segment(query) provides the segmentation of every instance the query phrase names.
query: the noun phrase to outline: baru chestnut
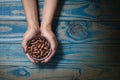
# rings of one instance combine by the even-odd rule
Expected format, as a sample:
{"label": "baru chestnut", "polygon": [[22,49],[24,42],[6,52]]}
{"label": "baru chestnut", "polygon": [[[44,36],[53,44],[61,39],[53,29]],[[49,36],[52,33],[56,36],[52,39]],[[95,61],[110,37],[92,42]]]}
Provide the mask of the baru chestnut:
{"label": "baru chestnut", "polygon": [[48,57],[51,53],[50,43],[49,43],[45,37],[41,36],[37,36],[33,38],[27,42],[27,53],[35,60],[39,60],[39,61],[43,60]]}

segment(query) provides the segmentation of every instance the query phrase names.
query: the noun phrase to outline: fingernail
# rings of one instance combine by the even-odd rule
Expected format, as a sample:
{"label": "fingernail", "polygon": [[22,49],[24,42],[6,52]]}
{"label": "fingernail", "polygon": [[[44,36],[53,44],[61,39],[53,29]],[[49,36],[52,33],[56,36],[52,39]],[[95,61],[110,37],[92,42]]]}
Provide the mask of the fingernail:
{"label": "fingernail", "polygon": [[38,61],[35,61],[35,63],[38,63]]}
{"label": "fingernail", "polygon": [[44,61],[41,61],[41,63],[44,63]]}

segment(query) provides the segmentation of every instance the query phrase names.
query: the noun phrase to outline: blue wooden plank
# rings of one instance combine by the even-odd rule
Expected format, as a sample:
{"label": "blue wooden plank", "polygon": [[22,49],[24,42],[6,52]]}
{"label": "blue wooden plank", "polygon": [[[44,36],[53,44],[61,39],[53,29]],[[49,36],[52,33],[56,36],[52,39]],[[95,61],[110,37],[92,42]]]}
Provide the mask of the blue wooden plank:
{"label": "blue wooden plank", "polygon": [[[60,0],[58,6],[55,18],[58,18],[62,20],[83,20],[94,21],[92,20],[96,21],[100,20],[104,21],[102,20],[112,21],[110,20],[115,21],[120,21],[120,15],[118,9],[119,11],[120,7],[117,6],[119,6],[118,1],[114,1],[114,5],[113,3],[110,3],[114,0],[74,0],[76,1],[72,0]],[[4,3],[4,1],[0,1],[0,6],[1,4],[0,11],[0,20],[25,20],[25,18],[23,8],[21,2],[21,0],[16,0],[18,1],[13,0],[13,1],[6,0]],[[40,2],[39,9],[41,12],[39,13],[42,13],[43,4],[43,0],[38,1]],[[62,7],[62,11],[61,9]],[[60,18],[59,16],[60,14]]]}
{"label": "blue wooden plank", "polygon": [[19,78],[20,79],[27,80],[25,79],[38,80],[40,79],[45,80],[86,80],[90,79],[91,80],[115,80],[119,80],[120,60],[119,56],[120,50],[120,45],[118,44],[110,45],[112,44],[63,44],[59,45],[58,49],[51,61],[45,64],[33,64],[27,60],[25,56],[22,51],[21,46],[20,44],[0,44],[0,78],[4,80],[15,80]]}
{"label": "blue wooden plank", "polygon": [[69,69],[65,68],[53,69],[45,68],[41,69],[38,67],[30,68],[32,67],[26,66],[0,66],[0,80],[2,79],[3,80],[21,80],[19,79],[26,80],[73,80],[77,79],[78,80],[79,74],[79,70],[77,69]]}
{"label": "blue wooden plank", "polygon": [[[119,43],[118,45],[109,45],[105,44],[107,45],[100,44],[96,45],[98,44],[68,44],[60,45],[59,43],[59,46],[55,55],[52,59],[48,64],[50,65],[50,64],[54,66],[54,64],[58,64],[58,66],[65,65],[74,66],[76,64],[75,68],[76,67],[79,67],[81,63],[82,64],[94,64],[101,65],[101,64],[108,65],[106,64],[110,65],[111,64],[116,65],[120,65],[120,60],[119,56],[120,51],[120,47]],[[0,44],[0,65],[31,65],[33,64],[28,61],[23,53],[22,49],[20,44]]]}
{"label": "blue wooden plank", "polygon": [[[120,27],[119,22],[95,22],[83,21],[75,20],[77,21],[68,20],[70,21],[61,20],[59,21],[55,21],[53,25],[53,29],[57,38],[59,43],[120,43],[120,37],[116,35],[120,34]],[[0,43],[20,43],[22,41],[23,35],[26,30],[27,27],[26,22],[22,21],[1,21],[0,24]]]}
{"label": "blue wooden plank", "polygon": [[[20,44],[22,40],[23,35],[26,30],[27,26],[25,20],[23,9],[21,2],[21,0],[0,0],[0,55],[0,80],[41,80],[39,79],[46,80],[119,80],[120,63],[120,47],[119,42],[120,44],[120,37],[117,35],[120,34],[120,26],[119,22],[120,20],[119,1],[117,0],[60,0],[58,6],[56,14],[55,19],[60,19],[59,21],[55,21],[53,25],[53,28],[56,35],[59,43],[63,43],[59,45],[56,53],[54,56],[48,63],[44,64],[32,64],[25,56],[23,52]],[[39,9],[42,13],[43,4],[43,0],[39,0]],[[60,12],[61,8],[61,4],[63,6],[62,11],[63,12]],[[15,21],[17,20],[22,20],[20,21]],[[8,21],[8,20],[12,20],[13,21]]]}
{"label": "blue wooden plank", "polygon": [[86,66],[81,66],[82,71],[79,71],[79,69],[72,69],[66,68],[52,69],[48,67],[49,68],[42,68],[42,69],[39,67],[33,67],[35,68],[28,66],[10,66],[12,65],[7,66],[3,65],[5,66],[0,66],[0,80],[21,80],[19,79],[26,80],[42,80],[40,79],[45,80],[105,80],[103,79],[108,80],[119,80],[119,70],[120,70],[119,66],[114,67],[106,66],[94,67],[92,66],[93,67],[88,66],[84,65]]}

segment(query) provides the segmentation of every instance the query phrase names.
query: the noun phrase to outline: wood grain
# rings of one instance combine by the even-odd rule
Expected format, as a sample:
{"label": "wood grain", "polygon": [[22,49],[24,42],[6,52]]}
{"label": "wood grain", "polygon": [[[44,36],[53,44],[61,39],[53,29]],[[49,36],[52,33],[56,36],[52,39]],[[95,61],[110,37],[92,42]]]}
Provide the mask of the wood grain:
{"label": "wood grain", "polygon": [[[102,64],[109,64],[107,65],[112,64],[119,65],[120,57],[119,55],[120,51],[120,45],[118,44],[119,45],[115,44],[114,45],[104,44],[59,44],[59,46],[55,55],[51,61],[48,63],[57,63],[66,65],[70,64],[68,65],[77,64],[99,64],[97,65]],[[33,64],[28,61],[23,53],[21,46],[21,44],[0,44],[0,56],[3,56],[0,59],[0,64],[3,65],[20,65],[18,64],[23,65],[29,65]],[[78,66],[79,68],[79,65]]]}
{"label": "wood grain", "polygon": [[[3,65],[5,66],[0,66],[0,79],[3,80],[22,80],[20,79],[25,80],[42,80],[40,79],[45,80],[101,80],[99,79],[104,80],[104,79],[109,80],[119,80],[119,72],[120,68],[115,66],[109,67],[111,66],[102,66],[98,67],[92,66],[80,65],[82,66],[78,69],[76,68],[72,69],[66,68],[50,69],[49,67],[47,68],[42,68],[42,69],[38,67],[22,66],[7,66]],[[81,71],[79,70],[82,69]]]}
{"label": "wood grain", "polygon": [[[78,79],[79,75],[78,69],[71,69],[67,68],[69,69],[65,68],[53,69],[45,68],[41,69],[38,67],[36,67],[32,68],[34,67],[24,66],[0,66],[0,79],[7,80],[22,80],[20,79],[25,80],[73,80]],[[5,77],[6,76],[8,77]]]}
{"label": "wood grain", "polygon": [[[11,80],[19,78],[19,79],[23,78],[23,80],[27,79],[36,80],[42,79],[49,80],[91,80],[103,79],[110,80],[119,80],[120,63],[120,45],[116,44],[112,45],[106,44],[108,45],[102,44],[60,44],[56,53],[50,62],[49,62],[45,64],[33,64],[27,60],[25,56],[22,51],[21,45],[19,44],[0,44],[0,52],[1,52],[0,56],[2,56],[0,59],[0,75],[1,79]],[[8,76],[7,78],[4,76]]]}
{"label": "wood grain", "polygon": [[[120,34],[120,30],[119,26],[120,26],[118,23],[120,22],[96,22],[80,21],[74,21],[70,20],[68,21],[55,21],[53,25],[53,29],[57,38],[59,43],[120,43],[120,36],[116,36],[119,34]],[[22,41],[23,35],[25,32],[27,28],[26,22],[22,21],[1,21],[0,24],[0,43],[20,43]]]}
{"label": "wood grain", "polygon": [[[113,1],[115,0],[74,0],[76,1],[72,0],[59,0],[58,7],[56,11],[55,17],[56,19],[65,20],[79,20],[96,21],[120,21],[120,16],[119,5],[119,1],[117,0]],[[0,11],[0,20],[25,20],[25,18],[23,8],[21,1],[22,0],[5,0],[5,3],[4,1],[0,1],[0,6],[1,4]],[[39,0],[39,6],[40,14],[42,13],[43,5],[43,0]]]}
{"label": "wood grain", "polygon": [[[57,8],[53,22],[53,30],[58,40],[58,46],[57,51],[50,61],[48,63],[42,64],[41,63],[35,64],[32,63],[27,59],[22,50],[21,43],[23,36],[23,35],[27,28],[22,3],[21,5],[21,0],[0,0],[0,80],[119,80],[120,72],[120,35],[119,37],[120,31],[120,11],[119,0],[59,0]],[[39,16],[41,19],[44,0],[39,0],[39,6],[40,16]]]}

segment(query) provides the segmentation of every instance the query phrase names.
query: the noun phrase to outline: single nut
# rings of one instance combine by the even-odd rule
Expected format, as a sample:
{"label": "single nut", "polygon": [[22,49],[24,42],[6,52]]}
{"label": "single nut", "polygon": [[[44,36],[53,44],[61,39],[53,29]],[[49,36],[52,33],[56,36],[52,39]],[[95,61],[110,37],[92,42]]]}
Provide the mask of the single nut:
{"label": "single nut", "polygon": [[27,42],[27,52],[33,59],[38,60],[42,60],[48,57],[51,53],[50,43],[43,37],[41,36],[37,36],[33,38]]}

